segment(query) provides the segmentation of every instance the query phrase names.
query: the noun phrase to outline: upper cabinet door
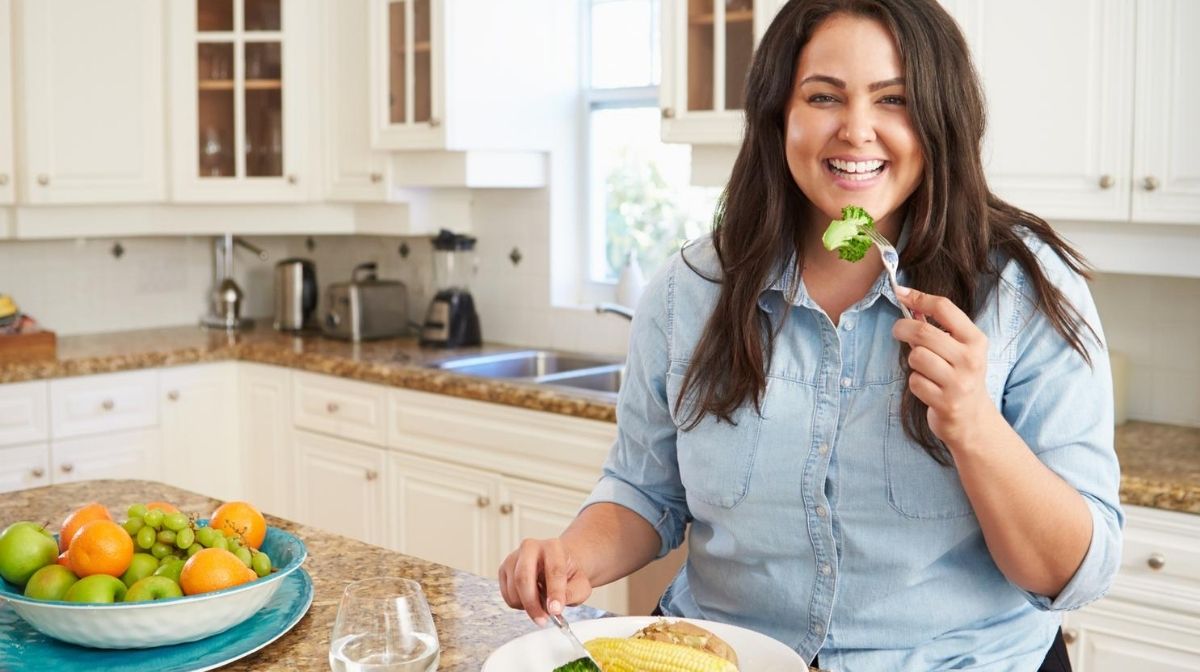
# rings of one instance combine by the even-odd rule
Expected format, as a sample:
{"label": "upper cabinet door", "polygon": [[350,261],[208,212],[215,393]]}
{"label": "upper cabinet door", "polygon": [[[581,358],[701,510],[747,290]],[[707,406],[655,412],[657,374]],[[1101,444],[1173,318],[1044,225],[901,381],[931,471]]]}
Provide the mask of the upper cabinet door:
{"label": "upper cabinet door", "polygon": [[307,73],[305,31],[310,22],[308,4],[302,0],[172,0],[170,10],[174,188],[174,201],[212,202],[273,202],[306,200],[311,179],[305,147]]}
{"label": "upper cabinet door", "polygon": [[156,202],[165,199],[164,160],[163,3],[156,0],[19,0],[15,22],[20,53],[18,101],[22,108],[24,149],[21,158],[23,199],[30,203]]}
{"label": "upper cabinet door", "polygon": [[663,120],[662,133],[665,141],[698,144],[740,144],[745,103],[745,85],[755,47],[779,8],[776,0],[662,0],[663,46],[664,58],[660,94]]}
{"label": "upper cabinet door", "polygon": [[326,168],[327,194],[331,200],[382,201],[387,197],[388,155],[371,147],[370,103],[371,92],[369,71],[370,51],[366,36],[371,32],[370,5],[375,0],[340,0],[325,4],[326,45],[325,56],[326,95],[324,101],[327,154]]}
{"label": "upper cabinet door", "polygon": [[13,118],[12,75],[12,27],[11,23],[12,9],[10,0],[0,0],[0,204],[10,204],[14,202],[13,147]]}
{"label": "upper cabinet door", "polygon": [[1010,0],[1002,3],[979,0],[955,0],[944,2],[963,27],[984,84],[988,113],[988,129],[983,152],[990,187],[1001,197],[1019,207],[1046,218],[1097,220],[1129,220],[1134,58],[1134,4],[1128,0],[1063,0],[1051,3],[1034,0]]}
{"label": "upper cabinet door", "polygon": [[1132,183],[1133,221],[1195,224],[1200,222],[1200,114],[1200,44],[1195,34],[1200,27],[1200,3],[1180,0],[1140,0],[1137,5],[1137,76]]}
{"label": "upper cabinet door", "polygon": [[371,4],[369,24],[370,70],[372,80],[370,88],[370,117],[374,146],[396,149],[441,149],[445,143],[443,120],[444,46],[442,25],[444,4],[442,0],[369,0]]}

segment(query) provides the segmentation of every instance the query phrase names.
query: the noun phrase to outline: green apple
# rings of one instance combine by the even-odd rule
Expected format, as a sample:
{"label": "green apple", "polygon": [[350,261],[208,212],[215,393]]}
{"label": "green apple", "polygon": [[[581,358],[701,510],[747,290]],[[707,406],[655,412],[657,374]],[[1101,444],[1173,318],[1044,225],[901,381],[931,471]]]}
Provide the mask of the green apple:
{"label": "green apple", "polygon": [[37,570],[56,561],[59,552],[57,540],[38,523],[23,521],[12,524],[0,533],[0,577],[19,586],[24,586],[29,579]]}
{"label": "green apple", "polygon": [[137,581],[127,592],[124,601],[128,602],[149,601],[183,596],[181,588],[176,582],[164,576],[150,576]]}
{"label": "green apple", "polygon": [[132,587],[132,585],[141,579],[146,577],[152,575],[159,566],[159,560],[150,554],[144,553],[134,553],[130,565],[126,572],[122,575],[121,580],[127,587]]}
{"label": "green apple", "polygon": [[41,568],[32,575],[25,586],[24,595],[29,598],[41,600],[63,600],[69,588],[80,579],[68,568],[56,563]]}
{"label": "green apple", "polygon": [[71,602],[92,603],[110,603],[122,601],[126,595],[127,589],[124,583],[115,577],[103,574],[96,574],[81,579],[69,588],[66,593],[64,599]]}
{"label": "green apple", "polygon": [[177,558],[174,559],[177,561],[166,561],[152,573],[154,576],[167,578],[177,583],[179,582],[181,573],[185,563]]}

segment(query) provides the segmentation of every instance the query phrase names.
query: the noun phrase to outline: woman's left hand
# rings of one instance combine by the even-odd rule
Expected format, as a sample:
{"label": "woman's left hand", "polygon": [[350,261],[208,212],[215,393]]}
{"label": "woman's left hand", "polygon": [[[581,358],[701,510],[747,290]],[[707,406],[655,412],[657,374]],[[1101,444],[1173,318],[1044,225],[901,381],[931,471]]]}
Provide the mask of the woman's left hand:
{"label": "woman's left hand", "polygon": [[913,394],[927,405],[930,430],[952,450],[973,444],[974,438],[984,429],[997,410],[986,389],[986,378],[988,343],[986,335],[948,298],[910,289],[897,298],[918,316],[929,315],[943,328],[919,319],[899,319],[892,329],[895,338],[909,344],[911,348],[908,360],[911,371],[908,382]]}

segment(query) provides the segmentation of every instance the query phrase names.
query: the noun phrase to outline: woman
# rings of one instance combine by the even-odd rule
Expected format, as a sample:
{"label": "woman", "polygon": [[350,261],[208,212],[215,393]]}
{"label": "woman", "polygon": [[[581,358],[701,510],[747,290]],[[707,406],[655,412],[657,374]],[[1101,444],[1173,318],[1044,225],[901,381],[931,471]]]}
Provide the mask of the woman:
{"label": "woman", "polygon": [[[1059,614],[1101,597],[1118,568],[1120,541],[1119,472],[1112,444],[1111,384],[1101,333],[1080,257],[1044,221],[998,200],[987,188],[980,158],[985,108],[964,40],[953,21],[933,0],[792,0],[781,9],[758,49],[747,83],[746,133],[711,238],[686,247],[651,284],[638,308],[618,411],[619,435],[599,484],[574,522],[558,539],[525,541],[499,568],[504,600],[537,620],[587,598],[592,588],[623,577],[682,543],[687,526],[688,561],[659,604],[664,614],[729,622],[771,635],[826,668],[856,672],[953,669],[998,670],[1069,669],[1059,633]],[[894,293],[876,254],[852,264],[821,248],[820,237],[830,220],[850,204],[865,208],[901,250],[902,286]],[[899,306],[908,305],[919,319],[903,319]]]}

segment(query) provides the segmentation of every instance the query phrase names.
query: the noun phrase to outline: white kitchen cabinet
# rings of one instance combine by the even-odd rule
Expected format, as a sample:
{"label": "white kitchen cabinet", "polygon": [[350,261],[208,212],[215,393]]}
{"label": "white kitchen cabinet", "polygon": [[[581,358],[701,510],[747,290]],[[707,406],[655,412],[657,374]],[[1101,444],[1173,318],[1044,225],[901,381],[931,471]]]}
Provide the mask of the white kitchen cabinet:
{"label": "white kitchen cabinet", "polygon": [[48,407],[48,384],[44,381],[26,382],[0,385],[0,446],[23,444],[46,440],[49,436]]}
{"label": "white kitchen cabinet", "polygon": [[243,362],[238,364],[239,443],[244,469],[243,489],[244,497],[262,511],[286,518],[291,518],[292,476],[290,467],[293,463],[291,452],[290,370],[283,368]]}
{"label": "white kitchen cabinet", "polygon": [[47,485],[51,484],[48,444],[44,443],[0,447],[0,493]]}
{"label": "white kitchen cabinet", "polygon": [[313,43],[309,36],[317,19],[312,4],[304,0],[173,0],[169,4],[170,96],[172,115],[173,200],[179,202],[295,202],[307,200],[315,191],[316,173],[310,168],[319,135],[310,129],[310,117],[312,68],[319,66],[310,53]]}
{"label": "white kitchen cabinet", "polygon": [[662,0],[662,77],[660,85],[660,102],[662,117],[663,141],[704,145],[740,145],[744,116],[744,88],[754,50],[781,5],[778,0]]}
{"label": "white kitchen cabinet", "polygon": [[1157,610],[1105,600],[1064,619],[1064,638],[1069,639],[1068,652],[1075,672],[1126,672],[1130,670],[1141,672],[1193,672],[1200,669],[1200,649],[1197,645],[1197,634],[1200,630],[1200,618],[1174,615],[1167,619]]}
{"label": "white kitchen cabinet", "polygon": [[382,446],[386,443],[387,428],[385,388],[352,380],[302,372],[298,372],[292,376],[292,415],[296,427],[368,444]]}
{"label": "white kitchen cabinet", "polygon": [[50,445],[51,469],[51,479],[53,483],[62,483],[101,479],[127,479],[162,480],[161,455],[159,432],[157,428],[109,433],[52,441]]}
{"label": "white kitchen cabinet", "polygon": [[[11,0],[0,0],[0,44],[5,48],[0,48],[0,204],[11,204],[15,201],[14,158],[13,147],[14,131],[12,52],[12,7]],[[4,227],[0,226],[0,236]]]}
{"label": "white kitchen cabinet", "polygon": [[385,522],[387,513],[385,508],[386,456],[382,449],[296,429],[293,434],[294,480],[292,511],[297,522],[380,546],[387,545]]}
{"label": "white kitchen cabinet", "polygon": [[15,7],[15,43],[19,46],[17,95],[23,119],[20,165],[22,201],[33,204],[156,202],[165,200],[163,21],[164,3],[154,0],[115,0],[99,3],[88,0],[17,0]]}
{"label": "white kitchen cabinet", "polygon": [[50,380],[49,385],[51,437],[58,439],[158,426],[158,370],[150,369]]}
{"label": "white kitchen cabinet", "polygon": [[242,471],[243,459],[238,443],[237,406],[237,372],[235,363],[216,363],[166,368],[160,373],[158,395],[162,408],[163,480],[168,484],[223,500],[243,499]]}

